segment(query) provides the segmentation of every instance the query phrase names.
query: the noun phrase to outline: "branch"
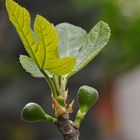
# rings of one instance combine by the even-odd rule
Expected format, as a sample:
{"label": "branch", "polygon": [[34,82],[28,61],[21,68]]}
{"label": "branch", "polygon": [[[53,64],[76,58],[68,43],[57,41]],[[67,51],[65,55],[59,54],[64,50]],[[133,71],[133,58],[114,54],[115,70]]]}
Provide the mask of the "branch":
{"label": "branch", "polygon": [[56,126],[62,135],[63,135],[64,139],[65,140],[79,140],[79,130],[73,127],[72,124],[73,123],[69,120],[69,116],[70,115],[66,114],[62,116],[61,115],[58,119],[58,123],[57,121]]}

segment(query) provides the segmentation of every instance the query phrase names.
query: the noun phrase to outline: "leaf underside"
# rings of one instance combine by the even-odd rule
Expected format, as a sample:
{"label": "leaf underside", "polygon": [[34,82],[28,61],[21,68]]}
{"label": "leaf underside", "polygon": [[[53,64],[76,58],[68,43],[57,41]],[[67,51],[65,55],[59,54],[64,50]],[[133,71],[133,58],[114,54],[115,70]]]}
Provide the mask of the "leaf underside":
{"label": "leaf underside", "polygon": [[87,35],[86,31],[79,27],[72,25],[68,23],[63,23],[59,24],[56,26],[59,36],[60,36],[59,51],[60,56],[64,57],[70,55],[76,57],[76,65],[69,75],[67,76],[69,77],[74,74],[76,73],[89,63],[104,47],[108,42],[110,37],[111,32],[109,27],[108,24],[102,21],[100,21],[94,26],[88,34]]}
{"label": "leaf underside", "polygon": [[20,55],[19,59],[22,66],[25,70],[26,72],[30,73],[33,77],[40,78],[44,78],[43,74],[42,74],[37,66],[31,58],[25,55]]}

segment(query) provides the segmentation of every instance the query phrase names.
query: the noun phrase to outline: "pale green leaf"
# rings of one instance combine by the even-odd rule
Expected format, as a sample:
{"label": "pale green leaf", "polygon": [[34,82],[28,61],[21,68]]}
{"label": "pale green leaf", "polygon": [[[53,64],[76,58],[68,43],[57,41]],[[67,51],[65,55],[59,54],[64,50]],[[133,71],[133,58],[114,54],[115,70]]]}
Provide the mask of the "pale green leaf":
{"label": "pale green leaf", "polygon": [[81,69],[91,61],[104,47],[108,42],[110,37],[110,28],[107,23],[106,23],[102,21],[101,21],[97,23],[92,29],[87,36],[87,39],[85,44],[80,48],[78,57],[76,58],[78,59],[77,62],[75,69],[76,71]]}
{"label": "pale green leaf", "polygon": [[[72,56],[76,57],[77,61],[76,60],[76,65],[72,72],[70,73],[68,77],[69,77],[77,72],[89,63],[104,47],[107,43],[110,37],[110,29],[107,23],[101,21],[97,23],[88,34],[82,29],[78,27],[67,23],[63,23],[56,26],[58,32],[60,37],[59,50],[60,56],[64,56],[63,57],[71,55]],[[62,50],[64,49],[65,51]]]}
{"label": "pale green leaf", "polygon": [[[44,75],[42,74],[37,66],[32,59],[32,58],[29,57],[25,55],[20,55],[19,59],[22,66],[24,68],[26,72],[30,73],[33,77],[40,78],[44,78]],[[53,77],[52,76],[46,69],[45,71],[49,77]]]}
{"label": "pale green leaf", "polygon": [[85,42],[87,34],[86,31],[79,27],[68,23],[60,23],[62,24],[58,24],[56,27],[58,33],[60,38],[59,47],[58,46],[59,52],[60,57],[71,56],[77,57],[78,53],[79,55],[79,50],[81,47]]}
{"label": "pale green leaf", "polygon": [[44,77],[43,74],[42,74],[37,66],[31,58],[25,55],[20,55],[20,58],[19,59],[22,66],[25,70],[26,72],[30,73],[33,77],[42,78]]}

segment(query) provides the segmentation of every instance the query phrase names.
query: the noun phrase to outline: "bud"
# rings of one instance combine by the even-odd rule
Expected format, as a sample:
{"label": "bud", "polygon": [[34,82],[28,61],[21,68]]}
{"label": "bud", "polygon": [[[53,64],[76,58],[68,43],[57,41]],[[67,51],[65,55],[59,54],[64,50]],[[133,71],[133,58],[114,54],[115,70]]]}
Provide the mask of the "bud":
{"label": "bud", "polygon": [[42,108],[42,107],[37,104],[32,102],[33,103],[29,103],[26,105],[25,106],[22,110],[21,117],[22,115],[22,117],[25,121],[34,122],[45,120],[49,122],[55,122],[56,120],[56,119],[46,114]]}
{"label": "bud", "polygon": [[83,112],[88,112],[88,111],[96,102],[98,98],[98,91],[95,89],[91,87],[87,86],[83,86],[79,88],[78,93],[78,99],[80,106],[80,111]]}
{"label": "bud", "polygon": [[86,114],[89,110],[96,102],[98,98],[98,94],[97,90],[91,87],[87,86],[83,86],[79,88],[78,93],[78,99],[80,106],[80,108],[77,113],[76,118],[73,124],[74,127],[78,128],[80,127],[81,123],[85,117]]}
{"label": "bud", "polygon": [[52,96],[53,107],[55,111],[55,116],[58,117],[63,115],[66,114],[66,110],[65,107],[64,107],[61,105],[60,104],[52,95],[51,98]]}

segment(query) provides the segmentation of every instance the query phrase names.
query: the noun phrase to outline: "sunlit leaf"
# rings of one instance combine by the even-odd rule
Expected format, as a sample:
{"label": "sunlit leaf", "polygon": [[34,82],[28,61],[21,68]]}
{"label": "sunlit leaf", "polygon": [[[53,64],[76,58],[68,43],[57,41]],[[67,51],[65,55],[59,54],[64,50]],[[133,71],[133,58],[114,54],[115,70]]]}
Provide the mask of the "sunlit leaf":
{"label": "sunlit leaf", "polygon": [[76,59],[74,57],[70,57],[60,58],[58,56],[58,52],[57,48],[58,44],[58,35],[56,31],[54,26],[47,21],[46,19],[41,16],[38,15],[36,18],[34,25],[34,29],[36,34],[37,34],[38,39],[38,43],[39,47],[38,48],[38,52],[36,54],[37,60],[39,60],[42,69],[45,69],[52,73],[56,74],[57,75],[63,75],[70,72],[73,68],[76,62]]}
{"label": "sunlit leaf", "polygon": [[34,27],[35,32],[32,31],[30,25],[30,16],[28,11],[12,0],[6,0],[6,5],[9,16],[10,21],[12,22],[18,33],[24,45],[26,50],[38,67],[38,68],[42,70],[46,70],[55,75],[64,75],[71,72],[74,67],[76,63],[76,59],[73,57],[71,57],[59,58],[58,51],[58,40],[59,42],[57,31],[56,33],[55,27],[51,23],[41,16],[37,15],[35,20]]}
{"label": "sunlit leaf", "polygon": [[55,58],[58,58],[57,45],[58,47],[58,35],[53,24],[49,23],[46,19],[39,15],[37,15],[35,19],[34,26],[34,30],[37,36],[38,40],[38,51],[37,49],[36,57],[39,62],[40,67],[43,68],[44,68],[45,63],[49,60],[51,60]]}
{"label": "sunlit leaf", "polygon": [[79,55],[79,50],[86,40],[87,33],[86,32],[86,31],[79,27],[68,23],[60,23],[62,24],[58,24],[56,27],[57,30],[60,38],[59,47],[58,46],[59,51],[59,55],[62,57],[68,56],[72,56],[77,57],[78,53]]}
{"label": "sunlit leaf", "polygon": [[6,0],[6,6],[8,13],[10,21],[12,22],[22,41],[24,45],[26,50],[30,56],[34,59],[35,62],[36,60],[34,55],[37,50],[37,47],[36,42],[34,38],[33,33],[30,27],[30,17],[29,13],[26,9],[22,7],[18,4],[12,0]]}
{"label": "sunlit leaf", "polygon": [[51,73],[53,73],[57,75],[64,75],[71,72],[71,71],[75,65],[76,63],[76,59],[73,57],[64,57],[66,58],[58,59],[54,59],[46,61],[46,62],[44,66],[44,68],[45,68]]}

